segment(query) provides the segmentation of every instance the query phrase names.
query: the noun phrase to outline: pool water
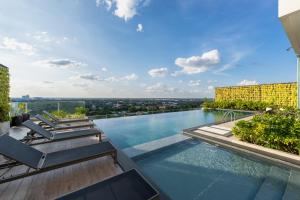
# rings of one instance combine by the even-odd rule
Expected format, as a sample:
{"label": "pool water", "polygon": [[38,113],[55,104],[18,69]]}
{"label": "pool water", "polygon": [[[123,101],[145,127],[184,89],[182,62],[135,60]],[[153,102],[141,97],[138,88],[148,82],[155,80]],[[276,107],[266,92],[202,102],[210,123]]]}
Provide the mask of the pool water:
{"label": "pool water", "polygon": [[299,174],[295,183],[299,183],[296,189],[294,184],[294,191],[300,191],[300,173],[295,171],[291,175],[291,171],[254,160],[249,159],[227,150],[196,140],[191,139],[180,143],[143,157],[139,157],[136,162],[146,176],[152,180],[167,196],[174,200],[237,200],[250,200],[254,199],[275,200],[284,198],[287,199],[298,199],[300,196],[289,189],[291,185],[288,181],[290,177]]}
{"label": "pool water", "polygon": [[[222,120],[224,113],[223,111],[210,111],[195,110],[191,111],[177,112],[157,114],[137,116],[114,118],[106,119],[94,120],[95,124],[102,129],[105,133],[112,141],[115,145],[122,149],[123,148],[130,147],[155,140],[174,135],[180,133],[184,129],[206,124],[211,123]],[[238,112],[236,116],[242,116],[250,113],[242,113]]]}

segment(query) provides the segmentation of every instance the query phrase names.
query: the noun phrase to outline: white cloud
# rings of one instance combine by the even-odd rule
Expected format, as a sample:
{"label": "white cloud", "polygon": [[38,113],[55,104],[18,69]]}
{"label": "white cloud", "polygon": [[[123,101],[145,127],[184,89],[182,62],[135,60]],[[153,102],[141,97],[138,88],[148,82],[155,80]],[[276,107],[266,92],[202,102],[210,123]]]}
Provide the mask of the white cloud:
{"label": "white cloud", "polygon": [[202,91],[198,89],[193,89],[195,90],[189,90],[188,92],[192,94],[195,94],[203,92]]}
{"label": "white cloud", "polygon": [[200,86],[201,80],[190,80],[188,85],[192,87],[196,86]]}
{"label": "white cloud", "polygon": [[99,7],[102,5],[100,4],[104,4],[105,5],[107,10],[110,10],[112,6],[113,0],[96,0],[96,6]]}
{"label": "white cloud", "polygon": [[110,10],[114,7],[115,10],[113,11],[114,15],[118,16],[118,17],[123,19],[126,21],[130,20],[132,18],[136,15],[138,14],[137,9],[141,6],[146,6],[148,5],[150,1],[148,0],[96,0],[96,6],[98,7],[102,5],[104,5],[105,6],[107,10]]}
{"label": "white cloud", "polygon": [[36,64],[38,65],[42,65],[50,67],[66,68],[81,67],[86,66],[86,64],[78,61],[67,59],[48,59],[50,60],[45,60],[37,61]]}
{"label": "white cloud", "polygon": [[195,74],[205,72],[211,68],[212,67],[220,63],[220,56],[219,51],[215,49],[216,50],[214,50],[207,52],[206,52],[199,56],[194,56],[187,58],[178,58],[175,60],[175,64],[178,66],[182,68],[182,70],[181,71],[177,71],[172,74],[173,76],[177,76],[181,74]]}
{"label": "white cloud", "polygon": [[207,83],[210,83],[208,84],[219,82],[216,80],[208,80]]}
{"label": "white cloud", "polygon": [[130,81],[135,80],[139,79],[138,78],[138,76],[136,74],[132,73],[132,74],[122,77],[121,79]]}
{"label": "white cloud", "polygon": [[43,81],[44,84],[53,84],[55,82],[49,81]]}
{"label": "white cloud", "polygon": [[224,65],[219,69],[218,69],[214,72],[217,74],[222,74],[222,72],[223,72],[230,69],[234,68],[240,61],[242,59],[247,55],[249,54],[249,52],[245,52],[239,51],[238,52],[234,52],[231,57],[230,62],[229,62]]}
{"label": "white cloud", "polygon": [[151,93],[172,93],[178,91],[178,89],[173,87],[169,87],[168,85],[161,83],[157,83],[153,85],[147,87],[145,91]]}
{"label": "white cloud", "polygon": [[93,81],[101,81],[100,77],[96,75],[90,73],[88,74],[79,75],[79,78],[82,79]]}
{"label": "white cloud", "polygon": [[148,74],[152,77],[165,77],[167,75],[168,71],[168,69],[166,68],[154,68],[156,69],[152,69],[148,71]]}
{"label": "white cloud", "polygon": [[112,76],[112,77],[105,78],[104,81],[111,82],[118,82],[120,79]]}
{"label": "white cloud", "polygon": [[106,67],[102,67],[101,70],[101,71],[106,72],[107,70],[107,68]]}
{"label": "white cloud", "polygon": [[62,43],[71,40],[67,37],[57,37],[51,36],[48,32],[44,31],[38,31],[32,34],[31,33],[25,34],[29,37],[30,37],[39,42],[48,43],[53,43],[60,44]]}
{"label": "white cloud", "polygon": [[139,0],[116,0],[116,10],[114,12],[115,15],[119,17],[125,19],[123,20],[127,21],[133,17],[137,14],[137,10],[136,10],[139,3]]}
{"label": "white cloud", "polygon": [[138,32],[142,32],[143,30],[143,25],[142,24],[138,24],[137,27],[136,31]]}
{"label": "white cloud", "polygon": [[92,81],[96,81],[113,82],[126,81],[130,81],[137,80],[138,78],[138,76],[136,74],[132,73],[132,74],[121,77],[117,77],[113,76],[105,78],[99,78],[101,77],[95,74],[90,73],[87,73],[83,74],[79,74],[75,76],[69,78],[72,80],[76,80],[75,81],[82,79],[83,80]]}
{"label": "white cloud", "polygon": [[99,7],[100,7],[100,6],[102,2],[101,0],[96,0],[96,6]]}
{"label": "white cloud", "polygon": [[102,0],[97,0],[95,1],[96,3],[96,7],[100,7],[102,3],[103,5],[104,3],[104,1]]}
{"label": "white cloud", "polygon": [[132,74],[121,77],[118,77],[112,76],[104,79],[104,81],[108,82],[112,82],[127,81],[133,81],[138,79],[138,76],[134,73],[132,73]]}
{"label": "white cloud", "polygon": [[256,85],[259,83],[257,81],[253,80],[244,80],[239,83],[237,84],[242,86],[249,85]]}
{"label": "white cloud", "polygon": [[21,53],[30,56],[35,54],[36,53],[36,49],[31,45],[27,43],[17,41],[15,38],[4,37],[1,43],[0,44],[0,49],[2,49],[14,51],[18,53]]}
{"label": "white cloud", "polygon": [[148,6],[151,2],[151,0],[144,0],[142,7],[143,6],[144,7]]}
{"label": "white cloud", "polygon": [[176,72],[172,72],[171,75],[171,76],[176,77],[185,73],[182,71],[174,71]]}
{"label": "white cloud", "polygon": [[89,87],[89,84],[85,83],[75,83],[71,84],[75,87],[85,88],[83,89],[85,89]]}

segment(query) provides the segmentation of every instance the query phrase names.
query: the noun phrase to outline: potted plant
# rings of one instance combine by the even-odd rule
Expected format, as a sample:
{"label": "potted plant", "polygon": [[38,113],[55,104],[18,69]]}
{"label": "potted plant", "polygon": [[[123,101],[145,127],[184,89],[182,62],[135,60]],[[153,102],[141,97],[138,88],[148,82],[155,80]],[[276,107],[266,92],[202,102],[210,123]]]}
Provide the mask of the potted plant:
{"label": "potted plant", "polygon": [[30,119],[30,114],[27,112],[26,103],[19,103],[18,105],[18,109],[22,116],[22,122],[24,122]]}
{"label": "potted plant", "polygon": [[10,124],[9,119],[8,112],[6,112],[4,108],[1,105],[0,107],[0,135],[7,134],[9,132]]}
{"label": "potted plant", "polygon": [[23,120],[22,112],[20,111],[18,107],[13,107],[12,105],[11,110],[11,124],[12,128],[14,126],[20,126],[22,124]]}
{"label": "potted plant", "polygon": [[23,120],[23,116],[21,115],[15,115],[17,116],[13,116],[11,119],[11,126],[13,127],[14,126],[18,126],[22,125]]}

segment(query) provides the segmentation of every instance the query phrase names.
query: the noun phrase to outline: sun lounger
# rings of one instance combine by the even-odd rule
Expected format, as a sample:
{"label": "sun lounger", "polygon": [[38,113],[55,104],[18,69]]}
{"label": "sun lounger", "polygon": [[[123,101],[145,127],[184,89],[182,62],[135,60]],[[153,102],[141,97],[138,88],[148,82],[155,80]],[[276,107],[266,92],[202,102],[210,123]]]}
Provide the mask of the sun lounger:
{"label": "sun lounger", "polygon": [[[38,142],[33,143],[36,144],[40,144],[58,141],[72,139],[84,137],[96,136],[99,137],[99,141],[102,141],[101,136],[102,133],[103,135],[103,132],[95,128],[79,130],[58,133],[47,130],[36,124],[32,121],[28,120],[23,123],[23,125],[31,130],[31,132],[23,139],[20,141],[28,143],[34,140],[39,140],[46,139],[46,141]],[[35,136],[36,134],[40,136]],[[35,134],[30,134],[32,133],[34,133]]]}
{"label": "sun lounger", "polygon": [[133,169],[123,173],[95,184],[79,190],[59,198],[56,200],[69,200],[73,199],[80,200],[91,200],[95,199],[116,200],[159,200],[159,194],[157,190],[151,186],[151,184],[139,173]]}
{"label": "sun lounger", "polygon": [[60,124],[56,124],[47,119],[40,115],[36,115],[35,117],[39,120],[49,126],[44,127],[48,129],[48,128],[56,130],[72,129],[88,127],[93,128],[94,126],[94,124],[92,123],[85,123],[76,125]]}
{"label": "sun lounger", "polygon": [[67,123],[82,122],[88,122],[91,120],[87,118],[81,119],[60,119],[50,113],[46,111],[43,111],[43,113],[49,117],[50,119],[51,117],[52,122],[56,124]]}
{"label": "sun lounger", "polygon": [[22,178],[45,172],[59,168],[65,167],[74,164],[105,156],[111,155],[116,163],[117,161],[117,154],[116,150],[110,142],[104,142],[70,149],[48,153],[44,153],[13,138],[7,135],[2,135],[0,138],[0,154],[10,159],[16,161],[5,164],[0,165],[0,169],[10,169],[16,166],[24,165],[29,168],[23,172],[10,175],[7,175],[7,173],[1,173],[0,178],[0,184]]}

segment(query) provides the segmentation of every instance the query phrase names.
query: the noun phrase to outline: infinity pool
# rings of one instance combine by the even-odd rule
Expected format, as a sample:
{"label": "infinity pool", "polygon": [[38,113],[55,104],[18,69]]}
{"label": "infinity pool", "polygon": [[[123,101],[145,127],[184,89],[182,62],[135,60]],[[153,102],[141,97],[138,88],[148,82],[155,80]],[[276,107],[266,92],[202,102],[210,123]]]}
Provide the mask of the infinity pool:
{"label": "infinity pool", "polygon": [[245,157],[219,147],[197,140],[191,139],[150,154],[137,158],[136,162],[144,174],[149,178],[168,196],[173,200],[250,200],[254,199],[259,200],[293,200],[300,199],[300,172],[286,169],[270,165],[263,162]]}
{"label": "infinity pool", "polygon": [[[194,110],[192,111],[178,112],[157,114],[136,116],[94,120],[95,124],[100,127],[111,140],[114,144],[120,148],[132,147],[133,146],[162,138],[174,135],[180,133],[183,129],[205,124],[215,122],[222,119],[224,112],[220,111],[210,111]],[[238,112],[236,116],[242,116],[250,113],[242,113]]]}

